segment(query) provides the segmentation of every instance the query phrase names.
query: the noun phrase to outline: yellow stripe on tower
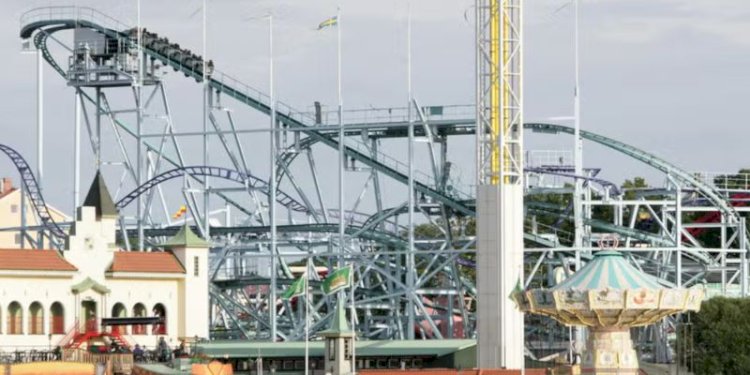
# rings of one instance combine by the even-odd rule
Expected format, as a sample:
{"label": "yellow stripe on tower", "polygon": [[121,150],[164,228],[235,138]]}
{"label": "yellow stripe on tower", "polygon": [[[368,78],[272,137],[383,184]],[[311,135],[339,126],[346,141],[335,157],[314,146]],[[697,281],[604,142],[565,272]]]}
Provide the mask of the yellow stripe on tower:
{"label": "yellow stripe on tower", "polygon": [[500,94],[501,90],[500,83],[501,82],[500,69],[501,64],[500,57],[501,38],[500,33],[500,11],[499,2],[502,0],[491,0],[490,5],[490,58],[491,62],[490,71],[490,100],[491,104],[490,117],[491,133],[489,138],[491,143],[490,170],[490,177],[491,185],[496,185],[499,183],[500,170],[500,147],[501,121],[500,114],[501,98]]}

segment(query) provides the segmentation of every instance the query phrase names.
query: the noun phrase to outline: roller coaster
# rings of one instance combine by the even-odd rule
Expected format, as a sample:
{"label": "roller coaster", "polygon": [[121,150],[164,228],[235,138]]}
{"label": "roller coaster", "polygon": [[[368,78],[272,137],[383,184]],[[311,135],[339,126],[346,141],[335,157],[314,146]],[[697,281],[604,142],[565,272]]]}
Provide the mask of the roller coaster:
{"label": "roller coaster", "polygon": [[[31,41],[42,57],[74,89],[97,163],[122,168],[114,199],[121,214],[119,238],[124,249],[134,249],[133,239],[143,234],[145,247],[160,252],[158,244],[177,230],[181,222],[173,220],[168,206],[186,203],[195,229],[211,242],[211,333],[215,338],[300,340],[303,336],[302,301],[281,301],[277,294],[305,269],[316,282],[337,263],[354,264],[356,284],[349,304],[356,306],[359,335],[373,339],[405,339],[411,330],[420,338],[475,337],[476,291],[473,279],[475,238],[472,229],[475,206],[473,189],[461,185],[448,151],[448,140],[475,134],[474,106],[422,106],[411,102],[417,117],[414,134],[427,142],[419,148],[430,168],[414,174],[414,192],[408,192],[409,166],[387,152],[388,141],[406,138],[410,122],[407,108],[344,111],[345,138],[338,138],[337,113],[299,111],[217,70],[215,64],[152,31],[128,26],[92,8],[48,7],[31,10],[21,16],[20,38]],[[592,132],[582,132],[581,137],[638,161],[664,174],[664,187],[627,189],[602,179],[592,169],[580,177],[569,164],[526,166],[526,285],[551,285],[574,270],[575,258],[587,259],[603,238],[615,235],[632,263],[669,286],[708,285],[723,294],[747,295],[747,238],[743,216],[750,188],[747,183],[719,186],[731,176],[706,176],[689,172],[644,150]],[[197,132],[177,132],[166,91],[165,68],[169,68],[202,86],[206,95],[207,127]],[[0,148],[15,164],[35,210],[48,245],[62,250],[68,224],[52,221],[33,173],[20,154],[4,144]],[[360,190],[342,215],[327,206],[335,195],[320,178],[332,167],[315,162],[340,146],[345,143],[347,188]],[[574,249],[565,225],[573,221],[571,198],[552,203],[535,197],[570,195],[566,182],[585,181],[585,247]],[[527,340],[527,354],[537,358],[567,339],[567,330],[543,320],[533,320]],[[251,167],[247,150],[260,140],[252,134],[267,134],[277,151],[263,160],[265,169]],[[316,293],[311,304],[313,333],[325,328],[332,310],[330,298]],[[274,130],[249,129],[228,107],[263,116],[275,111]],[[557,124],[526,123],[525,131],[552,135],[573,134],[573,128]],[[431,229],[418,237],[413,249],[404,238],[408,226]],[[419,223],[405,220],[408,194],[414,194]],[[145,100],[118,98],[114,90],[146,90]],[[645,336],[650,343],[659,342],[664,327],[655,327]],[[185,138],[201,136],[204,149],[198,154]],[[551,176],[563,183],[533,185],[527,181],[547,181],[539,176]],[[338,222],[346,223],[344,244],[337,237]],[[140,121],[152,118],[149,128],[159,132],[144,133]],[[279,205],[282,214],[269,218],[270,204]],[[416,257],[416,270],[406,267],[408,255]],[[116,142],[104,146],[103,130]],[[40,237],[33,245],[43,247],[45,239]],[[200,164],[211,154],[212,165]],[[416,282],[410,283],[408,273],[414,272]],[[68,65],[58,56],[66,53]]]}

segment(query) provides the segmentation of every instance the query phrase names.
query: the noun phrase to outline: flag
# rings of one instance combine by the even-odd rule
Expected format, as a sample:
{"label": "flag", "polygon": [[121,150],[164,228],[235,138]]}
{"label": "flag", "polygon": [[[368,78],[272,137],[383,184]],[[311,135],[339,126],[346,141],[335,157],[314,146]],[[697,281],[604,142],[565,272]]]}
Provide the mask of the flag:
{"label": "flag", "polygon": [[321,22],[318,26],[318,30],[331,26],[336,26],[338,23],[337,15],[327,19]]}
{"label": "flag", "polygon": [[351,283],[351,267],[345,267],[331,273],[321,284],[321,288],[323,292],[328,295],[345,288],[349,287]]}
{"label": "flag", "polygon": [[187,209],[185,205],[182,205],[178,211],[173,215],[173,219],[177,219],[184,215]]}
{"label": "flag", "polygon": [[303,275],[293,282],[290,286],[281,296],[282,299],[287,300],[297,296],[304,295],[305,293],[305,275]]}

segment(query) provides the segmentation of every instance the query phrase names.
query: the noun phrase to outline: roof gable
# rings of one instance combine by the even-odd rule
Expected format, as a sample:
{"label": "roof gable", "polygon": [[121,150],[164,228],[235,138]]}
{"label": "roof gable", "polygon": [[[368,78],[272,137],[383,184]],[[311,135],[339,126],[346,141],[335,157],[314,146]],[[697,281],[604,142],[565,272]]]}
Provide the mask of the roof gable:
{"label": "roof gable", "polygon": [[144,273],[185,273],[183,266],[175,256],[169,252],[149,252],[127,251],[114,252],[113,262],[106,272],[121,272]]}
{"label": "roof gable", "polygon": [[77,271],[76,267],[67,261],[55,250],[8,249],[0,249],[0,270],[16,270],[39,271]]}
{"label": "roof gable", "polygon": [[210,244],[208,242],[197,236],[187,224],[184,224],[177,233],[161,245],[162,247],[170,249],[179,247],[190,248],[209,248]]}

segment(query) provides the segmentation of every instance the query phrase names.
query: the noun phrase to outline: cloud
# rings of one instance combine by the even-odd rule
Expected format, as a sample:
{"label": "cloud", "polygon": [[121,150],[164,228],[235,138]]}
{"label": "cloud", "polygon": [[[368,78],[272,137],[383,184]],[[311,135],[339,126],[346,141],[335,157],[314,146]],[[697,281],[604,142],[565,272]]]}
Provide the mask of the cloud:
{"label": "cloud", "polygon": [[722,42],[745,46],[750,45],[750,41],[746,36],[750,31],[750,24],[746,20],[750,13],[750,8],[747,1],[739,0],[692,1],[686,0],[587,0],[582,3],[584,17],[591,19],[582,21],[591,25],[591,29],[597,30],[595,35],[600,39],[617,42],[632,43],[652,43],[665,40],[676,34],[693,35],[702,35],[719,38]]}

